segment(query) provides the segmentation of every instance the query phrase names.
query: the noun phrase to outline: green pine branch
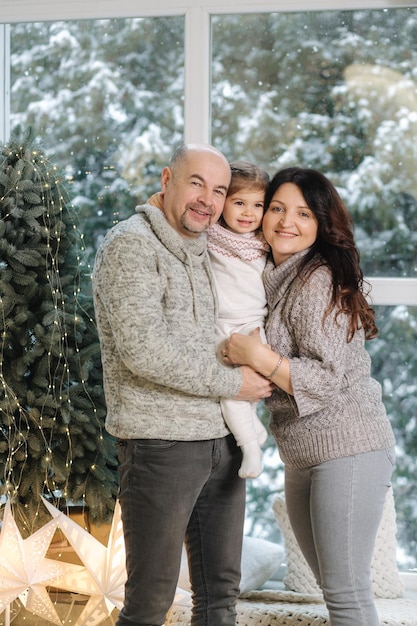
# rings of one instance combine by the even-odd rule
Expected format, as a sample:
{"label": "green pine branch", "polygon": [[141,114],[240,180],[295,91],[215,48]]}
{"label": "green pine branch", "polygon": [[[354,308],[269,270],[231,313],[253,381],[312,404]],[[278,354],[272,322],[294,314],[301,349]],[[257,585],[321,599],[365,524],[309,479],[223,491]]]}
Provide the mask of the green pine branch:
{"label": "green pine branch", "polygon": [[23,531],[30,533],[44,522],[40,496],[45,495],[57,505],[67,506],[71,502],[85,504],[95,522],[109,521],[113,511],[117,486],[117,460],[115,443],[104,429],[105,409],[99,344],[94,318],[90,281],[74,208],[64,179],[36,141],[30,129],[25,133],[17,127],[8,143],[0,145],[0,492],[10,497]]}

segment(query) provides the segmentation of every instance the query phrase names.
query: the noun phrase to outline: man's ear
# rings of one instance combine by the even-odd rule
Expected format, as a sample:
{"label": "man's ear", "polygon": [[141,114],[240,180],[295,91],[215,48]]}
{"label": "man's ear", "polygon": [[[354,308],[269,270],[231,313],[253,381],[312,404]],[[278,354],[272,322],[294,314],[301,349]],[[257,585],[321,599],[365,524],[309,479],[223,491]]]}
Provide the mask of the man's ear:
{"label": "man's ear", "polygon": [[172,178],[172,170],[167,166],[163,168],[161,175],[161,196],[163,197],[166,191],[167,186],[170,181]]}

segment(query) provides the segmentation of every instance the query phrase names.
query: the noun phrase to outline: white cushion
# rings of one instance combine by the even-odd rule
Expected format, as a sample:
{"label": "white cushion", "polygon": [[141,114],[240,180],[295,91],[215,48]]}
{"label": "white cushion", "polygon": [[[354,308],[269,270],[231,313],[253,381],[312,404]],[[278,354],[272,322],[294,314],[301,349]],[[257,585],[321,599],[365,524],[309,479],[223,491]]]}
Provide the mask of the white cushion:
{"label": "white cushion", "polygon": [[[272,542],[259,538],[244,536],[243,541],[241,568],[241,574],[240,594],[260,588],[273,574],[281,564],[284,552],[281,546]],[[178,587],[187,591],[191,591],[187,558],[184,548],[178,582]]]}
{"label": "white cushion", "polygon": [[242,576],[241,577],[240,590],[241,594],[250,591],[258,589],[271,577],[281,564],[284,556],[284,552],[281,546],[272,542],[259,538],[245,536],[243,539],[243,545],[241,567]]}
{"label": "white cushion", "polygon": [[[377,535],[371,567],[372,585],[374,596],[381,598],[397,598],[403,596],[404,586],[400,578],[396,561],[396,522],[394,498],[390,488],[387,494],[382,518]],[[305,594],[322,594],[316,582],[314,576],[299,547],[289,522],[285,501],[282,496],[276,496],[272,505],[275,517],[282,535],[285,548],[287,569],[284,579],[284,584],[288,589]]]}

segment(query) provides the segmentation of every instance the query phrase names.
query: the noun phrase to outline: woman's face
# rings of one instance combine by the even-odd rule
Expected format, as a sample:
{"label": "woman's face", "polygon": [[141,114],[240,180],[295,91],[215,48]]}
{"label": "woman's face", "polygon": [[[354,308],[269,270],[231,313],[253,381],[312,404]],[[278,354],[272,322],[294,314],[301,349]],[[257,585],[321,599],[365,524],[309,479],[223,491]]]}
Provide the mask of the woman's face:
{"label": "woman's face", "polygon": [[308,206],[299,188],[294,183],[284,183],[275,192],[263,219],[263,231],[266,241],[270,244],[275,264],[278,265],[294,254],[310,247],[316,241],[318,230],[318,221],[313,212]]}

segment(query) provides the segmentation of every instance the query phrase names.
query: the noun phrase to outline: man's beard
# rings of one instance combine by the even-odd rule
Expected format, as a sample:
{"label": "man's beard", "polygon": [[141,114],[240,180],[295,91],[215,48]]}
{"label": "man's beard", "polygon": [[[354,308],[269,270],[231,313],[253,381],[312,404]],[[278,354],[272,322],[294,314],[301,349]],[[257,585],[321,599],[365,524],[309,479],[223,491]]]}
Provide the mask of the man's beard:
{"label": "man's beard", "polygon": [[[186,210],[181,217],[181,223],[184,229],[193,234],[200,234],[206,230],[210,226],[213,215],[213,210],[198,203],[193,203],[187,206]],[[199,211],[203,212],[206,216],[207,222],[200,224],[192,218],[193,211]],[[189,218],[190,214],[192,216]]]}

